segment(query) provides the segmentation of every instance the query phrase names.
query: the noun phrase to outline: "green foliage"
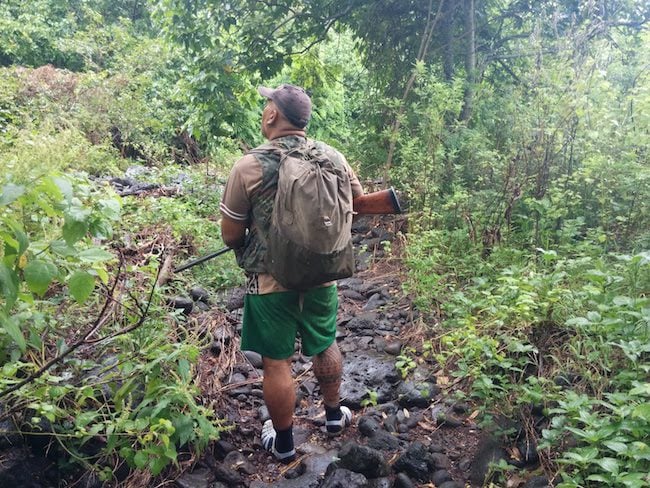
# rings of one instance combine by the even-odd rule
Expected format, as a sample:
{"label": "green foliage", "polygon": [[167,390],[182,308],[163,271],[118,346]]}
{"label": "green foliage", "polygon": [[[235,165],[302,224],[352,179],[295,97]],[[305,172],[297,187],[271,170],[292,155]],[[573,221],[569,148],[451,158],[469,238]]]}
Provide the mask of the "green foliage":
{"label": "green foliage", "polygon": [[[332,142],[339,147],[347,145],[354,146],[349,128],[350,112],[358,107],[357,97],[345,87],[360,85],[359,78],[364,74],[349,33],[340,33],[322,45],[310,46],[312,38],[301,40],[295,37],[287,37],[280,43],[262,41],[266,31],[275,31],[275,21],[280,21],[279,32],[290,32],[295,28],[307,31],[320,28],[320,24],[309,22],[294,22],[291,17],[292,6],[279,4],[263,9],[249,10],[253,4],[245,1],[226,4],[209,1],[198,2],[189,8],[186,3],[170,0],[157,5],[155,18],[172,41],[182,46],[190,60],[179,84],[188,94],[194,111],[188,116],[188,127],[195,137],[213,147],[223,137],[233,137],[253,146],[262,141],[258,125],[263,101],[255,88],[262,83],[273,85],[286,82],[302,85],[312,93],[315,109],[309,130],[311,135]],[[315,4],[307,7],[315,13],[323,7]]]}
{"label": "green foliage", "polygon": [[12,64],[36,67],[48,64],[73,70],[91,69],[110,65],[114,53],[129,49],[133,45],[128,40],[135,31],[134,25],[148,25],[148,14],[144,5],[128,1],[104,2],[91,2],[84,0],[35,0],[28,3],[11,0],[6,0],[0,6],[0,66],[7,66]]}
{"label": "green foliage", "polygon": [[448,147],[448,141],[452,138],[447,123],[460,109],[462,102],[462,87],[461,83],[449,84],[441,81],[438,72],[420,63],[416,67],[415,85],[413,99],[405,114],[399,115],[400,104],[396,101],[391,101],[387,108],[393,116],[400,119],[403,129],[396,134],[392,133],[392,128],[387,128],[383,135],[389,140],[395,139],[398,161],[390,170],[391,181],[397,181],[406,193],[414,210],[422,211],[424,219],[420,222],[424,224],[435,221],[439,216],[434,210],[439,202],[439,197],[449,183],[449,165],[453,163],[449,160],[457,149]]}
{"label": "green foliage", "polygon": [[[148,468],[155,476],[169,463],[177,463],[177,448],[190,445],[200,451],[212,440],[217,439],[223,428],[211,410],[197,403],[198,389],[194,383],[192,371],[203,346],[193,334],[178,327],[185,341],[169,340],[165,309],[153,305],[145,323],[128,334],[119,331],[125,324],[115,323],[101,334],[115,339],[96,346],[98,360],[71,356],[4,399],[7,407],[27,405],[25,422],[38,431],[45,420],[59,442],[75,460],[100,471],[105,479],[112,478],[109,459],[119,453],[134,469]],[[98,289],[105,289],[115,256],[102,243],[112,236],[114,223],[120,216],[120,201],[104,188],[94,186],[80,176],[73,178],[52,175],[25,177],[28,181],[14,181],[7,173],[0,194],[0,235],[3,251],[0,266],[0,326],[0,391],[4,391],[42,366],[41,350],[54,350],[61,357],[79,332],[92,326],[83,314],[100,308]],[[98,454],[89,457],[86,445],[95,441],[99,435],[107,441]],[[140,315],[126,315],[127,325],[140,320]],[[139,270],[153,277],[154,261],[149,269]],[[136,304],[124,306],[127,311],[137,310]]]}
{"label": "green foliage", "polygon": [[161,164],[169,161],[184,160],[187,150],[181,137],[183,121],[187,118],[186,99],[176,95],[176,55],[173,50],[152,39],[129,37],[130,45],[126,51],[112,54],[117,66],[114,71],[80,74],[45,66],[35,69],[17,68],[1,68],[0,75],[6,82],[0,92],[0,152],[3,146],[10,152],[8,158],[18,161],[10,164],[64,170],[71,166],[97,175],[114,174],[127,165],[118,157],[139,159],[149,164]]}
{"label": "green foliage", "polygon": [[366,396],[361,402],[361,407],[372,407],[377,406],[378,402],[378,393],[374,390],[368,390],[366,394]]}
{"label": "green foliage", "polygon": [[[647,376],[650,371],[647,361],[650,326],[650,255],[646,252],[631,256],[604,253],[602,247],[592,243],[574,244],[562,252],[539,250],[533,255],[499,248],[487,260],[481,259],[479,249],[468,248],[461,234],[429,231],[411,239],[408,261],[411,270],[409,287],[422,307],[431,302],[439,303],[444,319],[436,333],[440,338],[436,359],[452,371],[453,375],[470,381],[470,394],[489,412],[499,411],[509,416],[530,404],[551,406],[552,423],[545,432],[543,448],[558,453],[565,486],[617,486],[621,476],[634,487],[650,467],[645,440],[650,435],[645,418],[648,403]],[[576,447],[565,447],[568,437],[572,437]],[[560,388],[567,381],[557,379],[573,378],[571,386]],[[621,445],[638,447],[639,451],[623,450]]]}
{"label": "green foliage", "polygon": [[148,469],[156,476],[166,465],[177,462],[177,448],[192,445],[201,452],[209,441],[217,439],[222,428],[213,411],[197,403],[198,389],[193,382],[194,367],[202,345],[193,337],[186,341],[170,342],[165,332],[167,324],[154,320],[132,337],[122,341],[126,351],[118,356],[119,369],[114,375],[119,381],[111,384],[115,389],[115,409],[105,407],[99,412],[92,412],[93,417],[84,419],[86,431],[97,430],[108,433],[107,452],[118,452],[133,468]]}
{"label": "green foliage", "polygon": [[647,104],[648,77],[639,53],[648,48],[648,35],[594,41],[593,50],[581,55],[569,50],[544,60],[533,69],[519,73],[520,78],[496,85],[487,77],[476,88],[472,119],[469,125],[456,124],[455,119],[463,101],[463,83],[442,81],[439,66],[416,64],[413,90],[405,101],[383,100],[390,120],[399,120],[399,131],[389,126],[375,144],[395,142],[395,152],[389,175],[392,181],[407,191],[412,211],[420,212],[422,226],[441,225],[449,229],[465,227],[473,242],[480,242],[487,254],[498,242],[545,248],[572,243],[597,229],[609,249],[623,248],[635,240],[644,249],[650,218],[646,202],[650,201],[647,159],[648,147],[647,118],[638,111]]}
{"label": "green foliage", "polygon": [[417,365],[416,361],[414,357],[415,350],[408,348],[403,350],[401,354],[397,356],[396,360],[395,365],[401,376],[404,380],[409,374],[409,373],[416,369]]}
{"label": "green foliage", "polygon": [[5,168],[14,175],[22,177],[25,182],[24,176],[29,175],[33,178],[53,173],[76,172],[81,171],[96,175],[112,175],[119,173],[120,167],[124,166],[124,161],[120,160],[115,150],[106,144],[93,144],[81,133],[75,129],[55,130],[46,126],[41,126],[39,130],[29,129],[20,129],[13,132],[11,146],[5,151],[0,151],[0,155],[4,160]]}
{"label": "green foliage", "polygon": [[7,333],[1,339],[0,358],[4,363],[10,356],[14,360],[29,347],[39,350],[42,345],[39,328],[29,328],[33,315],[28,309],[54,285],[67,286],[72,297],[79,303],[85,302],[94,288],[96,280],[106,283],[108,279],[106,263],[113,259],[113,255],[91,242],[89,238],[106,239],[112,236],[112,224],[120,215],[120,203],[114,198],[97,198],[97,192],[82,179],[70,180],[61,176],[49,175],[21,181],[12,180],[11,174],[6,174],[0,196],[0,226],[3,247],[1,268],[3,296],[4,300],[1,318]]}
{"label": "green foliage", "polygon": [[61,50],[57,45],[62,33],[72,29],[74,24],[73,18],[68,16],[65,10],[65,5],[59,2],[45,0],[32,2],[28,5],[22,2],[8,0],[0,5],[0,49],[0,65],[5,66],[15,64],[38,66],[49,63],[77,68],[82,67],[82,60]]}

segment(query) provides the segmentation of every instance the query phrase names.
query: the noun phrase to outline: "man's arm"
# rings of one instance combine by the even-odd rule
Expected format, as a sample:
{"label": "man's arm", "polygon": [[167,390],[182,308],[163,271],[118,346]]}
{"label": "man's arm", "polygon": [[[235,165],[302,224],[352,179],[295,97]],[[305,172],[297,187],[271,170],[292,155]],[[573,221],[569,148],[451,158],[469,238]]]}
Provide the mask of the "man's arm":
{"label": "man's arm", "polygon": [[234,164],[224,190],[220,207],[222,217],[221,222],[221,234],[224,242],[229,248],[238,249],[244,245],[246,233],[251,224],[250,215],[251,205],[250,196],[262,182],[262,169],[253,155],[246,155]]}
{"label": "man's arm", "polygon": [[223,242],[229,247],[233,249],[237,249],[243,246],[246,234],[247,227],[247,223],[243,221],[234,220],[222,214],[221,225],[221,234]]}
{"label": "man's arm", "polygon": [[350,179],[352,194],[353,198],[355,198],[363,195],[364,191],[360,182],[355,172],[351,166],[346,159],[342,156],[345,165]]}

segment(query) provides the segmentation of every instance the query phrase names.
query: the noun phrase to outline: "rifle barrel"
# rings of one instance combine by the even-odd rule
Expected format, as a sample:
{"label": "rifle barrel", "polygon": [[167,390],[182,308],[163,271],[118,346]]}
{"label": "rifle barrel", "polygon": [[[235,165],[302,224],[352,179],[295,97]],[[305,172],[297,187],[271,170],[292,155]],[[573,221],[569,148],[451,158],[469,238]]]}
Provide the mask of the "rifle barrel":
{"label": "rifle barrel", "polygon": [[213,258],[226,253],[232,249],[228,247],[219,250],[197,259],[186,263],[173,270],[174,273],[180,272],[202,263]]}

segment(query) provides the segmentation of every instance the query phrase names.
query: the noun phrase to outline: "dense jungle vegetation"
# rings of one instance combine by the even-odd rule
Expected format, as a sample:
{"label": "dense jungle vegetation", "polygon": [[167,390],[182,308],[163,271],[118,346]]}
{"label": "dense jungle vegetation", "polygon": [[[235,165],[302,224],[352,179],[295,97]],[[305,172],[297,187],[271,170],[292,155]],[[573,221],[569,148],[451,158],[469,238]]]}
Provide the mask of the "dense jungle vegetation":
{"label": "dense jungle vegetation", "polygon": [[[399,255],[405,268],[404,289],[419,307],[424,343],[403,353],[413,359],[428,351],[462,384],[467,399],[480,408],[482,426],[501,414],[526,416],[532,405],[541,405],[553,419],[537,440],[543,470],[562,487],[650,486],[650,64],[649,7],[644,0],[427,0],[231,0],[4,0],[0,4],[0,416],[26,433],[52,432],[67,455],[60,468],[81,465],[113,483],[120,462],[154,476],[177,467],[178,449],[188,445],[199,453],[227,427],[209,402],[201,399],[193,372],[206,336],[187,330],[182,314],[170,311],[156,282],[167,256],[179,261],[220,248],[218,201],[229,168],[245,148],[261,143],[259,84],[297,83],[311,91],[315,111],[308,133],[341,149],[370,189],[392,185],[408,200],[409,230]],[[166,288],[182,287],[188,276],[217,290],[242,283],[232,256],[193,269]],[[127,173],[177,192],[172,198],[120,197],[107,180]]]}

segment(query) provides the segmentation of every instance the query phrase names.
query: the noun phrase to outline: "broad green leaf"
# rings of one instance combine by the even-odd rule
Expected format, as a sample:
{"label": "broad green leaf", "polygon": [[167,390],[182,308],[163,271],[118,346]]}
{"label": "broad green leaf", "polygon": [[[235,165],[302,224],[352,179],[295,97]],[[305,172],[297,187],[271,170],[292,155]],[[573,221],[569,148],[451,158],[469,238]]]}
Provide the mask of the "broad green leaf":
{"label": "broad green leaf", "polygon": [[569,319],[565,322],[567,326],[575,325],[580,326],[585,326],[590,324],[590,322],[587,318],[583,317],[575,317],[570,319]]}
{"label": "broad green leaf", "polygon": [[[29,239],[18,223],[12,219],[5,219],[6,224],[13,232],[13,236],[8,232],[0,234],[2,235],[5,242],[5,254],[15,254],[22,255],[29,246]],[[7,252],[7,246],[13,249],[13,252]]]}
{"label": "broad green leaf", "polygon": [[39,195],[35,199],[35,203],[45,212],[48,217],[59,217],[61,213],[60,210],[55,209],[46,198]]}
{"label": "broad green leaf", "polygon": [[80,428],[87,425],[99,415],[96,411],[87,411],[79,414],[75,417],[75,425]]}
{"label": "broad green leaf", "polygon": [[643,419],[646,422],[650,422],[650,403],[646,402],[635,407],[632,414],[634,418],[635,417]]}
{"label": "broad green leaf", "polygon": [[23,302],[24,302],[29,305],[34,305],[35,301],[33,294],[28,292],[19,292],[18,294],[18,298]]}
{"label": "broad green leaf", "polygon": [[190,379],[190,363],[185,359],[181,359],[178,364],[178,372],[181,378],[184,382],[188,382]]}
{"label": "broad green leaf", "polygon": [[100,199],[99,203],[101,210],[102,215],[107,218],[112,220],[116,220],[120,218],[121,209],[120,202],[116,199]]}
{"label": "broad green leaf", "polygon": [[614,475],[617,475],[619,471],[620,463],[617,459],[609,457],[605,457],[595,461],[595,463],[602,467],[605,471]]}
{"label": "broad green leaf", "polygon": [[590,481],[597,481],[601,483],[604,483],[609,484],[611,481],[611,476],[604,476],[601,474],[592,474],[586,478]]}
{"label": "broad green leaf", "polygon": [[40,193],[49,196],[52,200],[60,201],[64,196],[61,190],[52,177],[47,177],[40,180],[37,189]]}
{"label": "broad green leaf", "polygon": [[177,456],[177,452],[175,448],[174,444],[169,443],[169,439],[167,439],[167,442],[166,447],[164,453],[166,457],[174,462],[176,461]]}
{"label": "broad green leaf", "polygon": [[72,184],[67,179],[60,177],[53,177],[52,180],[56,185],[67,201],[71,200],[73,195],[73,191]]}
{"label": "broad green leaf", "polygon": [[6,259],[9,257],[16,257],[20,244],[10,233],[6,232],[0,232],[0,238],[4,243],[4,256],[6,264],[12,264]]}
{"label": "broad green leaf", "polygon": [[103,284],[107,284],[109,279],[109,278],[108,274],[105,268],[101,267],[96,267],[90,270],[89,269],[89,273],[96,275],[101,281]]}
{"label": "broad green leaf", "polygon": [[168,457],[162,456],[158,456],[151,458],[149,465],[151,472],[155,476],[159,474],[169,462]]}
{"label": "broad green leaf", "polygon": [[595,474],[588,476],[586,479],[590,481],[595,481],[607,484],[611,481],[611,477],[606,477],[602,475],[596,474]]}
{"label": "broad green leaf", "polygon": [[618,454],[620,454],[626,452],[628,448],[626,444],[622,442],[612,441],[607,441],[603,443],[607,447]]}
{"label": "broad green leaf", "polygon": [[646,395],[650,396],[650,383],[643,383],[630,390],[630,395]]}
{"label": "broad green leaf", "polygon": [[600,314],[596,311],[589,311],[587,314],[587,319],[591,322],[595,323],[600,322],[602,318]]}
{"label": "broad green leaf", "polygon": [[164,409],[168,406],[170,402],[170,398],[164,398],[157,402],[156,405],[152,410],[150,414],[150,417],[154,418],[155,417]]}
{"label": "broad green leaf", "polygon": [[83,220],[78,220],[73,218],[68,214],[66,214],[64,224],[62,230],[63,237],[68,245],[72,245],[76,242],[83,238],[86,234],[88,230],[88,225],[87,221]]}
{"label": "broad green leaf", "polygon": [[88,430],[88,434],[91,436],[95,436],[101,432],[104,428],[104,424],[102,423],[96,423]]}
{"label": "broad green leaf", "polygon": [[148,460],[149,462],[149,457],[147,453],[144,451],[139,451],[135,453],[133,460],[135,465],[138,469],[142,469],[147,466]]}
{"label": "broad green leaf", "polygon": [[175,434],[178,438],[179,444],[181,446],[187,444],[190,440],[194,438],[194,422],[193,418],[186,415],[180,415],[171,419],[175,429]]}
{"label": "broad green leaf", "polygon": [[5,206],[11,203],[21,196],[25,193],[25,187],[21,185],[16,185],[9,183],[3,187],[0,196],[0,206]]}
{"label": "broad green leaf", "polygon": [[85,271],[77,271],[69,278],[68,284],[70,293],[75,300],[80,304],[84,303],[94,290],[95,284],[95,278]]}
{"label": "broad green leaf", "polygon": [[75,256],[78,252],[73,246],[68,244],[62,240],[56,240],[51,242],[50,247],[52,252],[62,257],[70,257]]}
{"label": "broad green leaf", "polygon": [[613,303],[618,306],[625,306],[632,305],[634,302],[632,298],[625,296],[617,296],[613,299]]}
{"label": "broad green leaf", "polygon": [[26,349],[26,343],[25,338],[15,318],[6,316],[2,313],[0,313],[0,324],[2,327],[18,346],[23,354]]}
{"label": "broad green leaf", "polygon": [[648,473],[638,472],[634,473],[629,473],[618,477],[617,481],[621,482],[627,487],[647,487],[649,478],[648,477]]}
{"label": "broad green leaf", "polygon": [[83,251],[78,254],[78,258],[82,261],[91,263],[96,262],[108,261],[114,259],[114,255],[110,253],[99,248],[91,248]]}
{"label": "broad green leaf", "polygon": [[574,451],[570,451],[565,453],[565,457],[571,459],[578,461],[580,463],[584,463],[589,462],[597,458],[599,453],[597,448],[593,447],[577,449]]}
{"label": "broad green leaf", "polygon": [[170,444],[170,440],[168,435],[164,434],[160,434],[159,433],[158,438],[162,443],[165,448],[168,448]]}
{"label": "broad green leaf", "polygon": [[24,277],[29,289],[33,292],[41,296],[46,292],[48,287],[57,274],[57,267],[50,263],[40,260],[33,260],[27,265],[23,271]]}
{"label": "broad green leaf", "polygon": [[30,328],[29,331],[27,343],[29,346],[36,350],[41,350],[43,346],[43,341],[41,336],[33,329],[35,328]]}
{"label": "broad green leaf", "polygon": [[19,228],[14,228],[14,233],[19,244],[18,254],[22,254],[26,251],[29,246],[29,239],[27,235]]}
{"label": "broad green leaf", "polygon": [[89,231],[92,236],[101,239],[107,239],[111,237],[113,233],[113,229],[109,222],[104,220],[96,220],[91,223],[89,227]]}
{"label": "broad green leaf", "polygon": [[121,411],[124,404],[124,400],[131,392],[136,386],[137,378],[132,378],[128,380],[119,388],[114,397],[114,404],[117,412]]}
{"label": "broad green leaf", "polygon": [[66,212],[66,217],[72,220],[87,222],[92,213],[90,209],[86,207],[82,206],[81,202],[75,200],[74,204]]}
{"label": "broad green leaf", "polygon": [[0,291],[5,301],[5,309],[8,310],[13,306],[17,299],[18,293],[18,277],[14,271],[1,262],[0,263]]}

